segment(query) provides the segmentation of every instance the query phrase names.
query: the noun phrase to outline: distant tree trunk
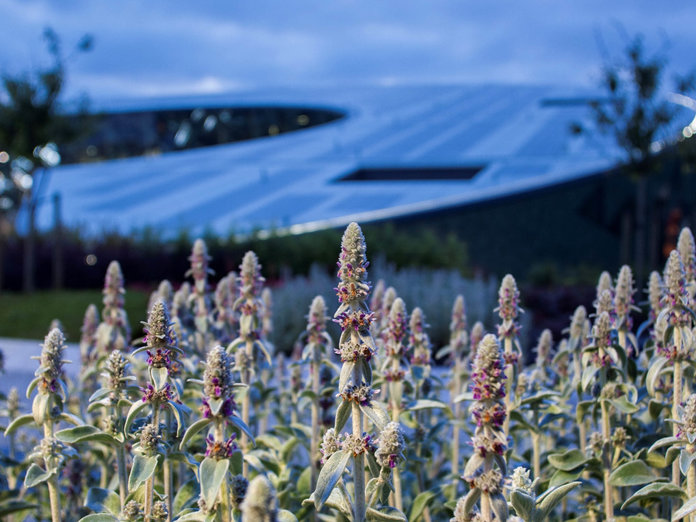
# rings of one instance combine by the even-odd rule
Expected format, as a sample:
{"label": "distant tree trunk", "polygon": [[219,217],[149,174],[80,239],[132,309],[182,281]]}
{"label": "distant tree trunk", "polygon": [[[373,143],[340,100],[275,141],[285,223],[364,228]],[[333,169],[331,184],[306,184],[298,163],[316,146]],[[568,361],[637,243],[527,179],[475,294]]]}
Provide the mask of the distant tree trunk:
{"label": "distant tree trunk", "polygon": [[620,231],[620,259],[622,264],[632,264],[631,255],[631,243],[634,238],[632,236],[634,231],[630,209],[624,209],[621,214]]}
{"label": "distant tree trunk", "polygon": [[5,266],[4,261],[5,253],[6,239],[4,234],[2,230],[0,230],[0,292],[4,287],[4,270]]}
{"label": "distant tree trunk", "polygon": [[645,280],[646,248],[646,230],[647,194],[647,175],[639,175],[636,183],[635,228],[635,249],[634,272],[636,288],[643,288]]}
{"label": "distant tree trunk", "polygon": [[63,235],[61,209],[61,197],[60,193],[53,194],[54,216],[53,241],[54,252],[53,253],[53,285],[54,289],[58,290],[63,288]]}
{"label": "distant tree trunk", "polygon": [[28,229],[23,244],[23,292],[30,293],[35,290],[35,276],[34,272],[35,264],[35,204],[32,197],[31,192],[28,192]]}

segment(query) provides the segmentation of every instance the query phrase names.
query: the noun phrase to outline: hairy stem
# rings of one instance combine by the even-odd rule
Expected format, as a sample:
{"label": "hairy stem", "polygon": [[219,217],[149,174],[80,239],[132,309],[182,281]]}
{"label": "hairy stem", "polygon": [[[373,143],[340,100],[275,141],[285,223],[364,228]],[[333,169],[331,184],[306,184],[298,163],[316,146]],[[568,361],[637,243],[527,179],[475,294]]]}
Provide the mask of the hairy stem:
{"label": "hairy stem", "polygon": [[125,506],[126,500],[128,493],[128,480],[126,464],[125,448],[120,444],[117,448],[117,468],[119,483],[119,492],[121,507],[122,510]]}
{"label": "hairy stem", "polygon": [[319,468],[319,442],[321,426],[320,423],[320,408],[319,404],[320,384],[320,379],[319,372],[321,367],[316,354],[311,363],[312,385],[312,390],[314,394],[311,407],[311,421],[312,425],[310,449],[311,479],[311,490],[315,491]]}
{"label": "hairy stem", "polygon": [[[60,497],[58,487],[58,474],[54,473],[47,482],[48,488],[52,522],[61,522],[61,516]],[[54,439],[54,425],[51,419],[45,421],[43,425],[44,431],[44,438],[50,440]],[[55,459],[51,457],[44,460],[47,472],[56,465]]]}
{"label": "hairy stem", "polygon": [[602,456],[604,469],[603,472],[604,494],[604,505],[606,521],[610,522],[614,520],[613,489],[609,481],[612,466],[611,457],[611,424],[606,400],[601,399],[602,434],[604,439]]}
{"label": "hairy stem", "polygon": [[[353,472],[355,496],[355,522],[364,522],[366,515],[365,480],[365,467],[364,454],[362,453],[354,457],[354,467]],[[362,420],[362,413],[358,404],[355,402],[352,403],[352,433],[358,436],[362,436],[363,425]],[[353,380],[356,384],[361,382],[361,377],[359,365],[356,365],[353,375]]]}
{"label": "hairy stem", "polygon": [[[679,409],[682,399],[682,387],[683,369],[681,360],[674,360],[673,377],[672,419],[676,420],[680,418],[679,413]],[[673,462],[672,473],[672,483],[679,486],[681,481],[678,459]],[[681,343],[681,332],[677,326],[674,330],[674,344],[679,350]],[[678,436],[679,430],[679,426],[676,422],[672,424],[674,436]]]}
{"label": "hairy stem", "polygon": [[[220,522],[232,522],[229,493],[229,488],[227,476],[223,480],[219,494],[220,498],[220,504],[217,510],[217,512]],[[225,442],[225,436],[224,427],[222,421],[218,420],[217,419],[214,431],[214,437],[216,442]]]}
{"label": "hairy stem", "polygon": [[[512,402],[512,396],[513,378],[514,368],[512,364],[505,364],[505,375],[506,379],[505,386],[505,394],[504,401],[506,413],[503,426],[504,435],[506,439],[509,433],[510,417]],[[504,340],[504,352],[506,356],[512,355],[512,339],[507,336]]]}
{"label": "hairy stem", "polygon": [[[154,484],[156,472],[146,481],[144,513],[146,521],[148,520],[152,512],[154,500]],[[152,425],[159,431],[159,416],[160,404],[156,401],[153,405],[152,420]]]}
{"label": "hairy stem", "polygon": [[[248,340],[247,339],[245,347],[247,360],[246,365],[242,372],[242,383],[247,386],[247,392],[244,394],[242,402],[242,419],[247,426],[249,426],[250,412],[250,395],[248,387],[250,385],[251,375],[251,371],[250,366],[253,360],[253,342]],[[244,454],[247,455],[249,443],[248,438],[244,432],[242,432],[240,442],[241,448]],[[246,460],[243,460],[243,476],[248,479],[248,464]]]}
{"label": "hairy stem", "polygon": [[[460,426],[456,424],[459,420],[460,414],[460,403],[454,401],[461,389],[460,360],[456,357],[454,369],[454,382],[452,392],[451,402],[453,413],[453,417],[455,421],[452,431],[452,445],[451,468],[451,472],[454,477],[459,476],[460,441]],[[457,489],[458,480],[455,478],[452,490],[451,500],[455,500],[458,498]]]}

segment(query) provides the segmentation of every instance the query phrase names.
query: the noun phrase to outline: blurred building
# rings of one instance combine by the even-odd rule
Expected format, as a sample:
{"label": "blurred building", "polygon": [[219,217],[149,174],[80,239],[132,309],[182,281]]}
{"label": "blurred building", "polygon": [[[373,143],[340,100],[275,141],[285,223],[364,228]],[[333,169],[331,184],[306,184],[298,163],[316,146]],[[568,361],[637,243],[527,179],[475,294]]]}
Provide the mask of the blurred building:
{"label": "blurred building", "polygon": [[[596,132],[574,133],[572,128],[579,123],[592,130],[590,103],[597,95],[573,88],[497,85],[365,87],[303,90],[273,89],[245,93],[101,103],[95,107],[103,113],[89,136],[63,153],[65,164],[52,170],[39,185],[43,195],[61,194],[63,223],[96,234],[105,229],[126,232],[147,226],[172,235],[185,228],[195,235],[205,230],[221,234],[281,229],[295,234],[358,222],[392,221],[399,226],[432,225],[443,231],[454,231],[469,245],[472,261],[500,271],[549,260],[604,265],[617,262],[631,249],[621,243],[632,200],[629,180],[612,175],[621,156],[611,139]],[[45,230],[52,226],[53,210],[46,205],[39,210],[38,223]],[[655,206],[666,198],[657,184],[651,188],[652,213],[668,212]]]}

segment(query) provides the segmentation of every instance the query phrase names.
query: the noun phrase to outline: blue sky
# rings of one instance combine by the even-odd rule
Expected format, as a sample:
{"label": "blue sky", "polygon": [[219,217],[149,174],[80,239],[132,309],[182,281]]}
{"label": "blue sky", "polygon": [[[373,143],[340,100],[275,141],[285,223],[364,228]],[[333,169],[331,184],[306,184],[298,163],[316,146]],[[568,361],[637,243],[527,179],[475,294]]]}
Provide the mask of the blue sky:
{"label": "blue sky", "polygon": [[496,82],[536,84],[596,85],[605,55],[619,56],[632,34],[644,33],[648,50],[660,51],[669,60],[672,71],[684,72],[695,68],[696,30],[696,4],[688,1],[602,0],[524,0],[520,1],[442,0],[230,0],[220,1],[146,0],[0,0],[0,72],[17,73],[48,62],[40,32],[49,24],[59,34],[67,51],[84,33],[91,33],[96,41],[93,51],[69,62],[68,94],[84,93],[93,98],[130,97],[226,91],[271,86],[299,86],[303,85]]}

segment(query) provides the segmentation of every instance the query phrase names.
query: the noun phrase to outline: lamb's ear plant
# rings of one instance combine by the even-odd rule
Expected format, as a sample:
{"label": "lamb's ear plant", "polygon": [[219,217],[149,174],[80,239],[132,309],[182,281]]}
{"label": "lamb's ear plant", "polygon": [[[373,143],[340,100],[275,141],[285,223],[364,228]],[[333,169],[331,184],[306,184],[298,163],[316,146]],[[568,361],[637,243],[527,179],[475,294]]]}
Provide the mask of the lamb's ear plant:
{"label": "lamb's ear plant", "polygon": [[[655,395],[662,376],[671,374],[672,382],[672,421],[679,421],[682,402],[686,385],[685,374],[693,376],[694,334],[692,330],[693,319],[692,300],[687,287],[683,261],[678,251],[671,251],[664,272],[665,289],[662,300],[662,310],[656,319],[655,328],[657,346],[646,377],[646,384],[649,394]],[[680,458],[672,463],[672,483],[679,488],[681,484]],[[680,432],[679,422],[673,422],[672,440],[679,438]]]}
{"label": "lamb's ear plant", "polygon": [[[667,448],[668,456],[671,452],[676,458],[680,473],[686,477],[686,493],[689,499],[681,508],[673,512],[672,520],[678,520],[684,517],[689,517],[693,518],[693,514],[696,510],[696,394],[691,394],[679,408],[680,418],[673,420],[678,429],[676,436],[664,437],[655,442],[648,451],[650,453],[662,448]],[[674,484],[667,484],[676,488]],[[632,501],[629,499],[626,504]]]}
{"label": "lamb's ear plant", "polygon": [[241,504],[242,516],[241,520],[244,522],[297,522],[296,517],[288,511],[280,509],[276,492],[270,480],[265,475],[258,475],[249,483],[245,499]]}
{"label": "lamb's ear plant", "polygon": [[103,300],[102,321],[97,328],[96,337],[97,349],[100,356],[105,356],[113,350],[125,351],[128,347],[130,340],[130,328],[127,315],[124,308],[125,300],[124,279],[120,264],[116,261],[112,261],[107,268],[103,291]]}
{"label": "lamb's ear plant", "polygon": [[[275,388],[271,386],[272,372],[273,368],[272,363],[275,346],[271,343],[270,338],[273,332],[273,299],[271,289],[265,286],[261,292],[261,304],[262,302],[260,325],[260,341],[264,344],[266,351],[271,355],[265,363],[260,365],[260,378],[257,382],[257,392],[252,395],[255,400],[253,404],[258,427],[257,433],[262,434],[267,431],[268,423],[268,416],[263,405],[275,392]],[[296,372],[301,372],[300,367],[296,365]],[[292,386],[293,391],[299,389],[299,386]],[[297,403],[296,399],[293,404]]]}
{"label": "lamb's ear plant", "polygon": [[5,429],[5,435],[9,436],[19,427],[33,422],[38,427],[42,429],[43,437],[39,445],[26,460],[37,460],[27,469],[23,486],[30,488],[46,483],[48,488],[51,516],[53,522],[64,520],[61,509],[61,498],[58,481],[66,459],[78,456],[74,449],[66,445],[56,438],[56,429],[62,420],[78,425],[82,424],[81,420],[73,415],[63,411],[67,393],[63,373],[63,364],[70,361],[64,360],[65,338],[60,330],[53,328],[45,338],[39,359],[40,364],[35,373],[35,377],[28,386],[26,394],[28,398],[36,389],[37,393],[32,403],[32,414],[18,417]]}
{"label": "lamb's ear plant", "polygon": [[501,321],[498,327],[498,337],[503,343],[505,362],[505,390],[504,401],[506,412],[504,419],[503,430],[506,438],[509,433],[510,429],[510,414],[513,401],[513,391],[522,353],[518,338],[520,326],[517,320],[519,314],[522,310],[519,305],[520,296],[516,281],[512,275],[507,274],[503,279],[500,286],[497,311]]}
{"label": "lamb's ear plant", "polygon": [[[251,406],[250,387],[253,375],[257,374],[257,349],[263,356],[264,364],[272,366],[272,360],[269,348],[261,335],[262,331],[263,304],[261,297],[264,279],[261,275],[261,266],[255,253],[249,250],[245,255],[240,266],[239,285],[240,294],[233,307],[239,314],[239,332],[237,338],[227,347],[227,351],[235,354],[235,364],[240,374],[242,384],[246,386],[242,399],[242,419],[245,425],[250,425]],[[242,451],[246,454],[249,449],[249,439],[244,432],[240,440]],[[243,476],[248,477],[248,463],[245,459],[243,466]]]}
{"label": "lamb's ear plant", "polygon": [[[452,309],[450,327],[450,337],[449,344],[437,353],[438,358],[450,354],[452,361],[450,396],[450,406],[453,413],[451,459],[451,474],[456,478],[459,472],[461,428],[460,424],[461,408],[461,401],[454,400],[462,393],[463,383],[467,377],[466,364],[468,353],[469,337],[467,331],[467,322],[466,309],[464,297],[460,294],[456,298]],[[456,481],[452,493],[453,499],[457,497]]]}
{"label": "lamb's ear plant", "polygon": [[319,447],[322,432],[321,411],[321,378],[322,362],[329,354],[333,343],[326,330],[326,304],[322,296],[316,296],[312,301],[307,318],[307,327],[300,340],[304,345],[301,359],[309,363],[309,372],[311,379],[311,435],[310,446],[311,490],[314,490],[319,471],[319,466],[321,458]]}
{"label": "lamb's ear plant", "polygon": [[[520,429],[528,432],[531,439],[532,453],[531,462],[534,475],[540,480],[542,476],[541,460],[542,452],[542,439],[544,431],[557,408],[558,393],[552,390],[550,364],[553,345],[553,338],[550,330],[544,329],[540,335],[536,349],[536,361],[528,375],[520,374],[515,395],[515,402],[511,414],[518,423]],[[531,388],[531,394],[527,394],[527,388]]]}
{"label": "lamb's ear plant", "polygon": [[[171,476],[171,464],[166,457],[170,446],[169,441],[163,438],[162,425],[168,438],[172,425],[176,425],[176,433],[179,437],[185,428],[185,417],[190,410],[182,403],[177,389],[172,380],[171,373],[178,365],[177,358],[183,354],[181,350],[174,342],[171,331],[172,325],[169,318],[169,313],[163,301],[158,300],[150,311],[145,327],[144,346],[134,351],[133,355],[145,351],[147,355],[148,374],[150,382],[142,388],[142,398],[131,405],[125,420],[124,431],[127,436],[138,415],[150,408],[150,421],[142,430],[139,438],[141,451],[135,455],[128,481],[131,493],[144,485],[144,514],[146,518],[152,515],[155,502],[154,483],[157,469],[162,467],[164,471],[164,487],[168,512],[171,513],[173,494]],[[161,414],[161,408],[167,408],[167,415],[163,418]]]}
{"label": "lamb's ear plant", "polygon": [[[337,410],[334,428],[325,434],[322,448],[325,460],[317,481],[317,486],[311,498],[318,513],[327,503],[356,522],[365,522],[368,512],[373,519],[373,513],[389,509],[368,506],[366,497],[365,464],[366,453],[374,449],[371,436],[363,432],[365,415],[381,430],[386,426],[388,419],[386,411],[373,400],[371,359],[375,350],[375,344],[370,332],[372,315],[366,302],[370,289],[367,277],[366,245],[361,229],[356,223],[350,223],[343,236],[338,266],[339,283],[336,290],[340,304],[334,316],[342,330],[338,350],[343,364],[339,379],[339,393],[342,400]],[[351,499],[342,478],[345,468],[352,459],[353,494]],[[350,418],[353,431],[343,437],[339,435]],[[393,510],[397,515],[401,512]]]}
{"label": "lamb's ear plant", "polygon": [[375,339],[379,339],[380,332],[380,328],[382,324],[383,304],[385,295],[386,287],[385,281],[383,279],[379,279],[372,290],[372,294],[369,306],[374,315],[374,319],[370,329]]}
{"label": "lamb's ear plant", "polygon": [[[57,435],[63,439],[76,443],[89,442],[102,444],[109,448],[114,448],[116,453],[116,467],[118,479],[118,487],[120,503],[120,509],[124,509],[127,501],[128,489],[128,475],[126,453],[126,448],[129,443],[123,433],[123,409],[132,404],[128,399],[138,388],[131,385],[136,378],[127,374],[128,360],[119,350],[114,350],[103,363],[101,375],[103,382],[102,387],[91,396],[88,409],[91,413],[101,408],[101,430],[93,426],[63,430]],[[105,463],[102,473],[108,473],[112,468],[109,463]],[[108,496],[110,492],[94,490],[93,494]]]}
{"label": "lamb's ear plant", "polygon": [[[611,520],[615,515],[615,501],[619,499],[615,494],[615,487],[624,485],[623,478],[632,468],[624,468],[628,464],[643,467],[642,461],[637,464],[625,463],[620,471],[616,469],[618,476],[613,473],[622,455],[622,449],[625,445],[627,434],[625,429],[620,426],[613,427],[613,412],[632,414],[640,410],[636,404],[638,392],[633,384],[624,381],[625,375],[626,354],[621,346],[609,312],[603,311],[596,316],[592,332],[592,342],[583,351],[584,369],[582,379],[583,389],[590,391],[593,398],[593,406],[600,408],[601,432],[590,437],[591,446],[596,448],[601,461],[603,486],[604,510],[606,519]],[[603,289],[602,294],[606,295],[608,291]]]}
{"label": "lamb's ear plant", "polygon": [[[616,328],[618,335],[618,343],[624,350],[629,358],[628,360],[632,362],[637,355],[638,346],[636,337],[632,334],[633,320],[631,314],[635,311],[641,311],[634,304],[634,300],[633,296],[635,292],[632,272],[629,266],[623,265],[620,270],[616,282],[614,294],[614,311],[616,319]],[[629,365],[629,370],[632,377],[635,377],[636,373],[635,363]]]}
{"label": "lamb's ear plant", "polygon": [[80,399],[82,414],[84,416],[87,399],[96,389],[97,363],[98,358],[97,343],[97,329],[100,321],[98,309],[94,304],[90,304],[86,310],[83,320],[79,345],[81,364],[79,376],[80,390]]}
{"label": "lamb's ear plant", "polygon": [[236,315],[233,309],[233,305],[236,298],[237,291],[236,282],[237,277],[235,272],[230,272],[218,282],[214,296],[215,308],[213,314],[213,324],[218,342],[223,345],[229,344],[235,336],[236,330]]}
{"label": "lamb's ear plant", "polygon": [[577,481],[550,488],[538,495],[535,492],[538,481],[538,477],[534,482],[530,478],[530,470],[518,466],[512,473],[511,480],[510,502],[518,517],[525,522],[544,522],[548,520],[553,510],[565,497],[570,491],[583,483]]}
{"label": "lamb's ear plant", "polygon": [[677,250],[681,258],[682,263],[684,267],[687,290],[692,299],[696,297],[696,247],[691,229],[685,226],[680,232],[677,245]]}
{"label": "lamb's ear plant", "polygon": [[200,238],[194,241],[191,254],[189,258],[190,268],[184,276],[191,276],[194,282],[191,293],[188,298],[188,305],[192,312],[195,328],[194,341],[194,350],[198,356],[202,357],[212,341],[213,335],[210,314],[212,310],[212,305],[208,282],[208,276],[214,273],[209,267],[210,256],[208,255],[206,243]]}
{"label": "lamb's ear plant", "polygon": [[507,414],[504,400],[505,394],[505,361],[504,354],[495,336],[488,333],[479,344],[471,375],[471,388],[474,401],[470,409],[476,428],[472,439],[473,453],[466,464],[462,478],[469,485],[469,492],[457,502],[452,522],[466,522],[470,520],[478,520],[485,522],[496,520],[503,522],[508,519],[508,505],[503,493],[503,482],[507,472],[507,466],[504,455],[507,448],[507,437],[503,428]]}
{"label": "lamb's ear plant", "polygon": [[[198,475],[201,493],[199,503],[200,512],[206,516],[214,515],[226,522],[233,520],[233,513],[238,507],[240,500],[240,490],[244,489],[246,479],[242,477],[234,478],[231,485],[229,471],[233,467],[241,468],[241,460],[236,442],[238,433],[243,433],[253,442],[253,437],[249,428],[237,414],[234,396],[234,388],[239,386],[233,380],[232,368],[233,360],[220,345],[208,351],[202,383],[203,387],[203,418],[191,424],[182,438],[181,449],[185,448],[196,434],[201,432],[206,434],[205,441],[206,446],[205,455],[199,466]],[[230,427],[235,432],[227,432]]]}
{"label": "lamb's ear plant", "polygon": [[[389,321],[382,337],[383,339],[386,357],[382,369],[382,373],[386,382],[387,399],[392,421],[398,422],[403,409],[404,384],[406,356],[406,347],[404,343],[408,334],[408,316],[403,300],[397,297],[393,303],[389,315]],[[403,510],[403,497],[400,473],[399,468],[394,468],[394,504],[397,509]]]}

